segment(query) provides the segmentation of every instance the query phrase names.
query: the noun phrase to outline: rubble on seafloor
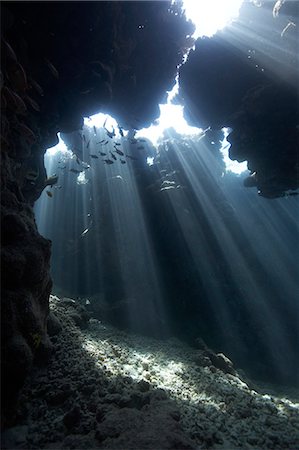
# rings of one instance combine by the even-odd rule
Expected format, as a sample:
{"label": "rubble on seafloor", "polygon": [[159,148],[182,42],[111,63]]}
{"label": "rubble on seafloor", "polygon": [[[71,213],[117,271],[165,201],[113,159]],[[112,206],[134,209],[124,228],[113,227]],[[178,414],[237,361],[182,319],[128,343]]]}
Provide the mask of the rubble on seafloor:
{"label": "rubble on seafloor", "polygon": [[174,449],[299,449],[299,403],[289,399],[258,392],[232,367],[232,363],[222,354],[217,355],[203,345],[201,349],[194,349],[174,338],[159,340],[122,331],[88,316],[83,306],[71,299],[62,299],[50,296],[51,322],[49,331],[53,345],[52,357],[47,367],[34,369],[21,394],[18,425],[6,431],[3,436],[4,448],[41,449],[151,449],[155,450]]}

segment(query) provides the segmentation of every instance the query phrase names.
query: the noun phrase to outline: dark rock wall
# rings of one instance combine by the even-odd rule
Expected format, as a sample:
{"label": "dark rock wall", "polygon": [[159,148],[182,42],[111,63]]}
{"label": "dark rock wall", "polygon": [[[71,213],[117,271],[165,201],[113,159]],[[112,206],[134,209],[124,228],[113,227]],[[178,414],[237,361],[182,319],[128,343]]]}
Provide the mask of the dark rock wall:
{"label": "dark rock wall", "polygon": [[39,235],[33,215],[32,206],[48,183],[43,157],[45,150],[58,142],[57,131],[67,133],[82,128],[83,117],[102,111],[112,114],[122,123],[139,129],[159,116],[158,103],[165,99],[165,93],[173,84],[177,65],[181,63],[186,47],[191,44],[187,37],[193,29],[178,9],[170,10],[170,2],[2,2],[1,27],[1,211],[2,263],[2,355],[4,426],[12,422],[18,392],[35,359],[43,359],[49,352],[46,324],[49,310],[48,301],[52,283],[49,272],[51,242]]}
{"label": "dark rock wall", "polygon": [[263,197],[276,198],[284,195],[286,191],[297,189],[299,185],[298,149],[299,145],[299,92],[298,85],[299,73],[298,44],[299,40],[298,29],[299,2],[277,2],[277,11],[273,10],[275,2],[262,2],[260,9],[249,2],[244,2],[238,19],[232,26],[211,38],[198,39],[194,50],[190,55],[187,64],[180,68],[180,97],[184,100],[186,119],[194,126],[221,128],[227,127],[233,130],[228,139],[231,144],[230,155],[231,159],[248,162],[248,167],[254,176],[245,182],[245,187],[256,186]]}

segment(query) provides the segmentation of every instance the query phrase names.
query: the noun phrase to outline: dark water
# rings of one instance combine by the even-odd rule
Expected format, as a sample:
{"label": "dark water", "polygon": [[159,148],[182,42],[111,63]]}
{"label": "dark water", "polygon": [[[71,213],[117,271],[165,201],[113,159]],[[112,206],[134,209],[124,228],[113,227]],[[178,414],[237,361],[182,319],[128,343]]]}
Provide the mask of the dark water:
{"label": "dark water", "polygon": [[[148,146],[138,152],[128,141],[121,147],[138,159],[106,166],[101,160],[93,161],[86,152],[82,158],[92,166],[86,171],[87,185],[76,184],[77,175],[69,171],[70,167],[77,167],[75,160],[66,162],[67,169],[60,171],[61,189],[55,190],[53,198],[43,197],[36,208],[38,222],[41,233],[53,241],[52,274],[57,294],[89,300],[88,308],[96,315],[122,327],[159,337],[174,334],[192,343],[198,337],[202,337],[214,350],[223,352],[233,359],[236,365],[258,379],[292,385],[298,383],[298,252],[298,205],[297,196],[271,200],[260,197],[255,190],[246,189],[241,185],[244,175],[225,174],[218,135],[195,141],[185,138],[170,140],[160,147],[160,153],[151,167],[146,164]],[[52,157],[52,172],[57,170],[59,154]]]}

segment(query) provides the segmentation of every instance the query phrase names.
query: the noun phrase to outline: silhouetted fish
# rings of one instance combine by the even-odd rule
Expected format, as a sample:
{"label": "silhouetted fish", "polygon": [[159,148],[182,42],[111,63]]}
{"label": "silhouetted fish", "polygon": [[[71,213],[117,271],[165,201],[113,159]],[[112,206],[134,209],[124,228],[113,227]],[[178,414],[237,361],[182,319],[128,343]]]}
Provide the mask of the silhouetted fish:
{"label": "silhouetted fish", "polygon": [[110,151],[111,157],[115,160],[117,160],[116,156],[111,152]]}
{"label": "silhouetted fish", "polygon": [[120,150],[116,148],[115,151],[116,153],[122,156],[124,156],[124,152],[123,152]]}
{"label": "silhouetted fish", "polygon": [[109,159],[104,159],[103,161],[107,164],[112,164],[115,162]]}
{"label": "silhouetted fish", "polygon": [[120,159],[121,164],[126,164],[126,162],[127,161],[123,160]]}
{"label": "silhouetted fish", "polygon": [[112,138],[115,137],[116,133],[115,135],[115,131],[114,126],[113,128],[112,126],[113,130],[111,133],[109,130],[105,129],[108,136],[108,137]]}
{"label": "silhouetted fish", "polygon": [[76,157],[76,160],[77,164],[80,164],[80,161],[78,157]]}
{"label": "silhouetted fish", "polygon": [[57,183],[58,182],[58,178],[60,178],[55,174],[53,174],[53,175],[47,178],[45,182],[45,185],[51,186],[51,187]]}
{"label": "silhouetted fish", "polygon": [[88,233],[89,229],[90,228],[86,228],[81,234],[80,236],[82,237]]}
{"label": "silhouetted fish", "polygon": [[107,156],[107,153],[101,152],[98,153],[102,156]]}
{"label": "silhouetted fish", "polygon": [[88,149],[90,144],[90,140],[89,140],[86,146],[87,150]]}
{"label": "silhouetted fish", "polygon": [[[98,142],[95,143],[97,144],[101,144],[105,142],[105,139],[102,140]],[[107,142],[108,142],[108,141],[107,140]]]}
{"label": "silhouetted fish", "polygon": [[120,135],[123,137],[124,137],[123,129],[120,127],[118,127]]}
{"label": "silhouetted fish", "polygon": [[37,102],[27,95],[25,98],[25,99],[35,111],[39,112],[40,110],[40,108]]}
{"label": "silhouetted fish", "polygon": [[31,79],[30,80],[31,87],[32,87],[38,92],[40,96],[43,96],[44,95],[43,90],[41,87],[35,80]]}
{"label": "silhouetted fish", "polygon": [[95,126],[93,126],[94,133],[97,134],[97,131]]}
{"label": "silhouetted fish", "polygon": [[52,192],[47,190],[46,193],[49,197],[53,197],[53,196]]}
{"label": "silhouetted fish", "polygon": [[69,171],[77,174],[80,174],[82,172],[79,170],[75,169],[71,168],[73,169],[69,169],[71,170]]}
{"label": "silhouetted fish", "polygon": [[91,158],[98,159],[98,156],[93,154],[90,154],[90,156]]}
{"label": "silhouetted fish", "polygon": [[119,146],[121,145],[121,143],[115,142],[114,145]]}
{"label": "silhouetted fish", "polygon": [[57,79],[59,78],[59,74],[57,70],[53,64],[47,59],[45,58],[46,65],[47,65],[51,72],[53,76]]}

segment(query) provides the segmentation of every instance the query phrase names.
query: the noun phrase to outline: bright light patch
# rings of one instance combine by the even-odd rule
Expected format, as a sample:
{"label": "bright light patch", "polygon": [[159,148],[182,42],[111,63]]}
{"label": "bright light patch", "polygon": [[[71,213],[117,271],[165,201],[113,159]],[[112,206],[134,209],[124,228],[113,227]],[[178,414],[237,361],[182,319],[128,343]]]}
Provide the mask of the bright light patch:
{"label": "bright light patch", "polygon": [[183,4],[185,11],[186,17],[192,21],[196,27],[193,37],[196,39],[199,37],[204,36],[211,37],[219,30],[223,29],[234,18],[238,17],[241,4],[243,3],[243,0],[183,0]]}
{"label": "bright light patch", "polygon": [[77,180],[77,184],[79,185],[83,185],[87,184],[89,180],[87,179],[85,175],[85,171],[83,171],[78,175]]}
{"label": "bright light patch", "polygon": [[202,133],[204,131],[202,129],[189,126],[185,120],[183,116],[183,105],[160,104],[160,116],[157,120],[157,124],[149,127],[145,129],[140,130],[136,133],[136,137],[145,137],[149,139],[156,146],[160,137],[162,139],[164,130],[172,128],[178,133],[184,135],[197,135]]}
{"label": "bright light patch", "polygon": [[60,133],[58,133],[58,137],[59,141],[57,145],[51,148],[47,149],[47,156],[53,156],[59,152],[65,155],[70,156],[72,155],[72,153],[67,147],[63,141],[60,137]]}
{"label": "bright light patch", "polygon": [[154,164],[154,157],[147,157],[147,164],[150,166]]}
{"label": "bright light patch", "polygon": [[94,126],[97,128],[101,128],[105,127],[108,131],[112,131],[114,128],[116,135],[116,137],[120,137],[120,135],[118,129],[118,124],[116,120],[109,115],[101,113],[99,113],[94,115],[87,118],[84,118],[84,125],[91,128]]}
{"label": "bright light patch", "polygon": [[248,170],[247,167],[247,161],[246,161],[239,163],[238,161],[230,160],[228,152],[229,152],[230,144],[226,139],[229,134],[229,130],[227,128],[223,128],[222,130],[224,134],[224,138],[222,142],[222,146],[220,150],[223,156],[223,159],[226,167],[226,171],[228,172],[232,172],[236,174],[241,174],[246,171]]}

